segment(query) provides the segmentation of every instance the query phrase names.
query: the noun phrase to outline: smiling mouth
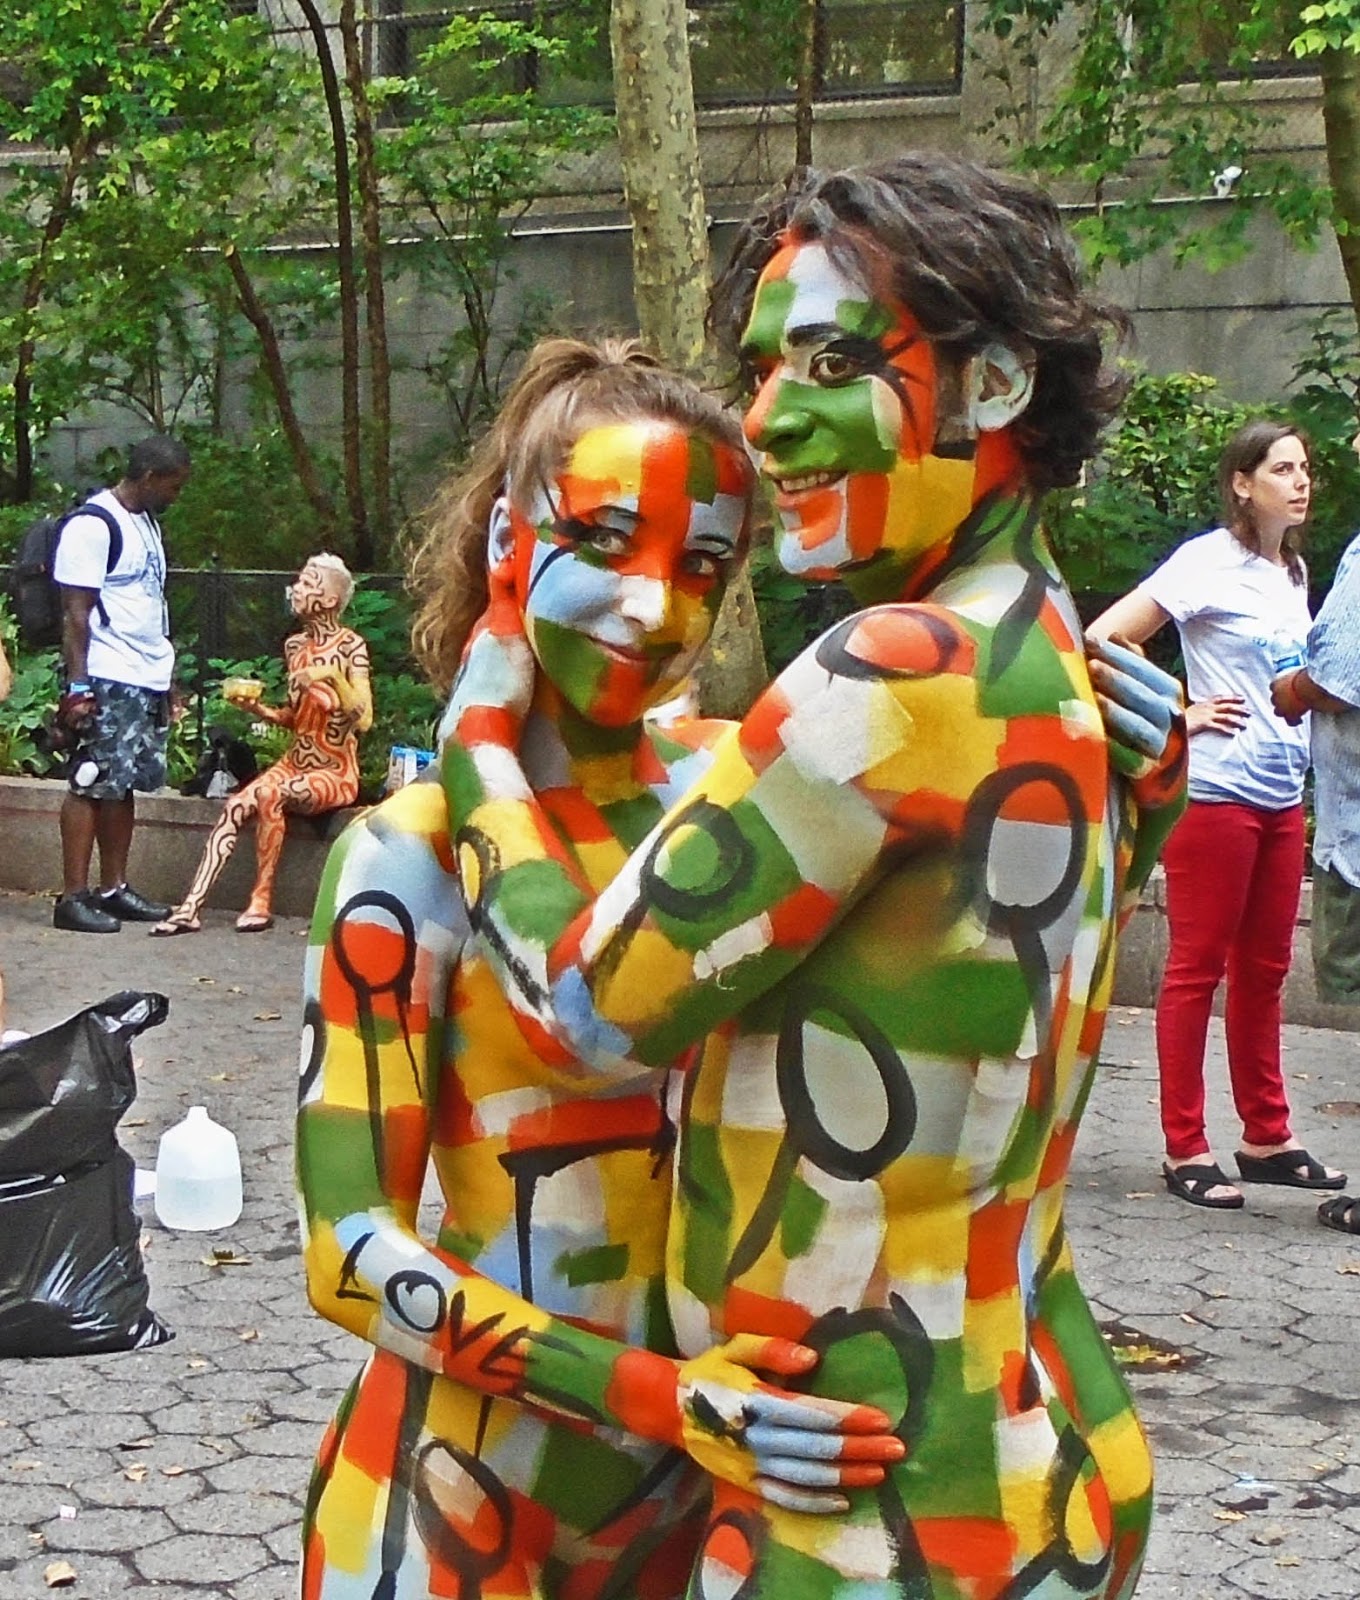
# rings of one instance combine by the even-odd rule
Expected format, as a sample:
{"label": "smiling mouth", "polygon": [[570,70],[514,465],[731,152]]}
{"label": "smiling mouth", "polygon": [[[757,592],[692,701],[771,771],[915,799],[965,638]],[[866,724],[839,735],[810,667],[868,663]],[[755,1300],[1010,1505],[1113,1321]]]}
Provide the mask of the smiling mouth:
{"label": "smiling mouth", "polygon": [[602,652],[629,665],[651,668],[662,664],[677,652],[678,647],[671,645],[653,647],[627,646],[596,639],[595,643]]}
{"label": "smiling mouth", "polygon": [[766,474],[779,496],[791,496],[827,487],[838,482],[846,475],[842,472],[836,471],[820,471],[794,475]]}

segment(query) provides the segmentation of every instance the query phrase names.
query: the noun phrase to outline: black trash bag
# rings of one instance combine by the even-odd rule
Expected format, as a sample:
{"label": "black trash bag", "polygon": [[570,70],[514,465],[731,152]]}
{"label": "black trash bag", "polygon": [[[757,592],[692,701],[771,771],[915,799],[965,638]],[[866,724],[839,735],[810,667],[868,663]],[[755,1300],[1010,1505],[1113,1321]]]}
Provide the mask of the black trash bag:
{"label": "black trash bag", "polygon": [[52,1029],[0,1049],[0,1356],[57,1356],[141,1348],[163,1342],[173,1335],[147,1307],[148,1288],[140,1253],[140,1227],[133,1205],[134,1163],[117,1143],[116,1124],[136,1096],[130,1041],[141,1032],[164,1021],[169,1007],[165,996],[126,991],[89,1008]]}

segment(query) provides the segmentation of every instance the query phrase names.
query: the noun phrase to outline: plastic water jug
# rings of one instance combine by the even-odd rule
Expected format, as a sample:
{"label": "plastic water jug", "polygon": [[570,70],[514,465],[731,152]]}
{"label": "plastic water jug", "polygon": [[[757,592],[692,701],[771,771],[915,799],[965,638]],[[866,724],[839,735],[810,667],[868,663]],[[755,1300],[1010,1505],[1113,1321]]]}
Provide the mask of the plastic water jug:
{"label": "plastic water jug", "polygon": [[155,1213],[165,1227],[178,1230],[203,1231],[228,1227],[239,1219],[243,1201],[240,1159],[235,1135],[211,1119],[204,1106],[192,1106],[184,1119],[160,1136],[156,1166]]}

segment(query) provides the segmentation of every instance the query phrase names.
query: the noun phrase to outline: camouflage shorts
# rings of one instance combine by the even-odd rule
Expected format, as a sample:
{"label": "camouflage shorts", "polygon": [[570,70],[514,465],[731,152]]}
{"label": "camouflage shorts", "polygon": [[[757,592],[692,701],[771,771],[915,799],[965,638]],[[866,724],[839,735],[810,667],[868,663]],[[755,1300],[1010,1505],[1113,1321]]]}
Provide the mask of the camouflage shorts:
{"label": "camouflage shorts", "polygon": [[123,798],[133,791],[151,792],[163,787],[166,775],[167,697],[164,692],[96,678],[90,681],[97,702],[93,721],[81,730],[67,767],[70,790],[77,795],[94,800]]}

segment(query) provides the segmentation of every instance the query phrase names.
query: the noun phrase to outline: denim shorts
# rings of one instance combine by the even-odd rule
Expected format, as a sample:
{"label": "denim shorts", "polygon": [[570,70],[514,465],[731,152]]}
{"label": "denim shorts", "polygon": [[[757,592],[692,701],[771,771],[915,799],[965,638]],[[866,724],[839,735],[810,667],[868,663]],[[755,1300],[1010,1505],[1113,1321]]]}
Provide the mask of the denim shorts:
{"label": "denim shorts", "polygon": [[72,794],[95,800],[124,798],[132,791],[153,792],[165,785],[168,697],[165,692],[93,677],[90,684],[96,700],[95,718],[81,730],[68,764],[68,781]]}

